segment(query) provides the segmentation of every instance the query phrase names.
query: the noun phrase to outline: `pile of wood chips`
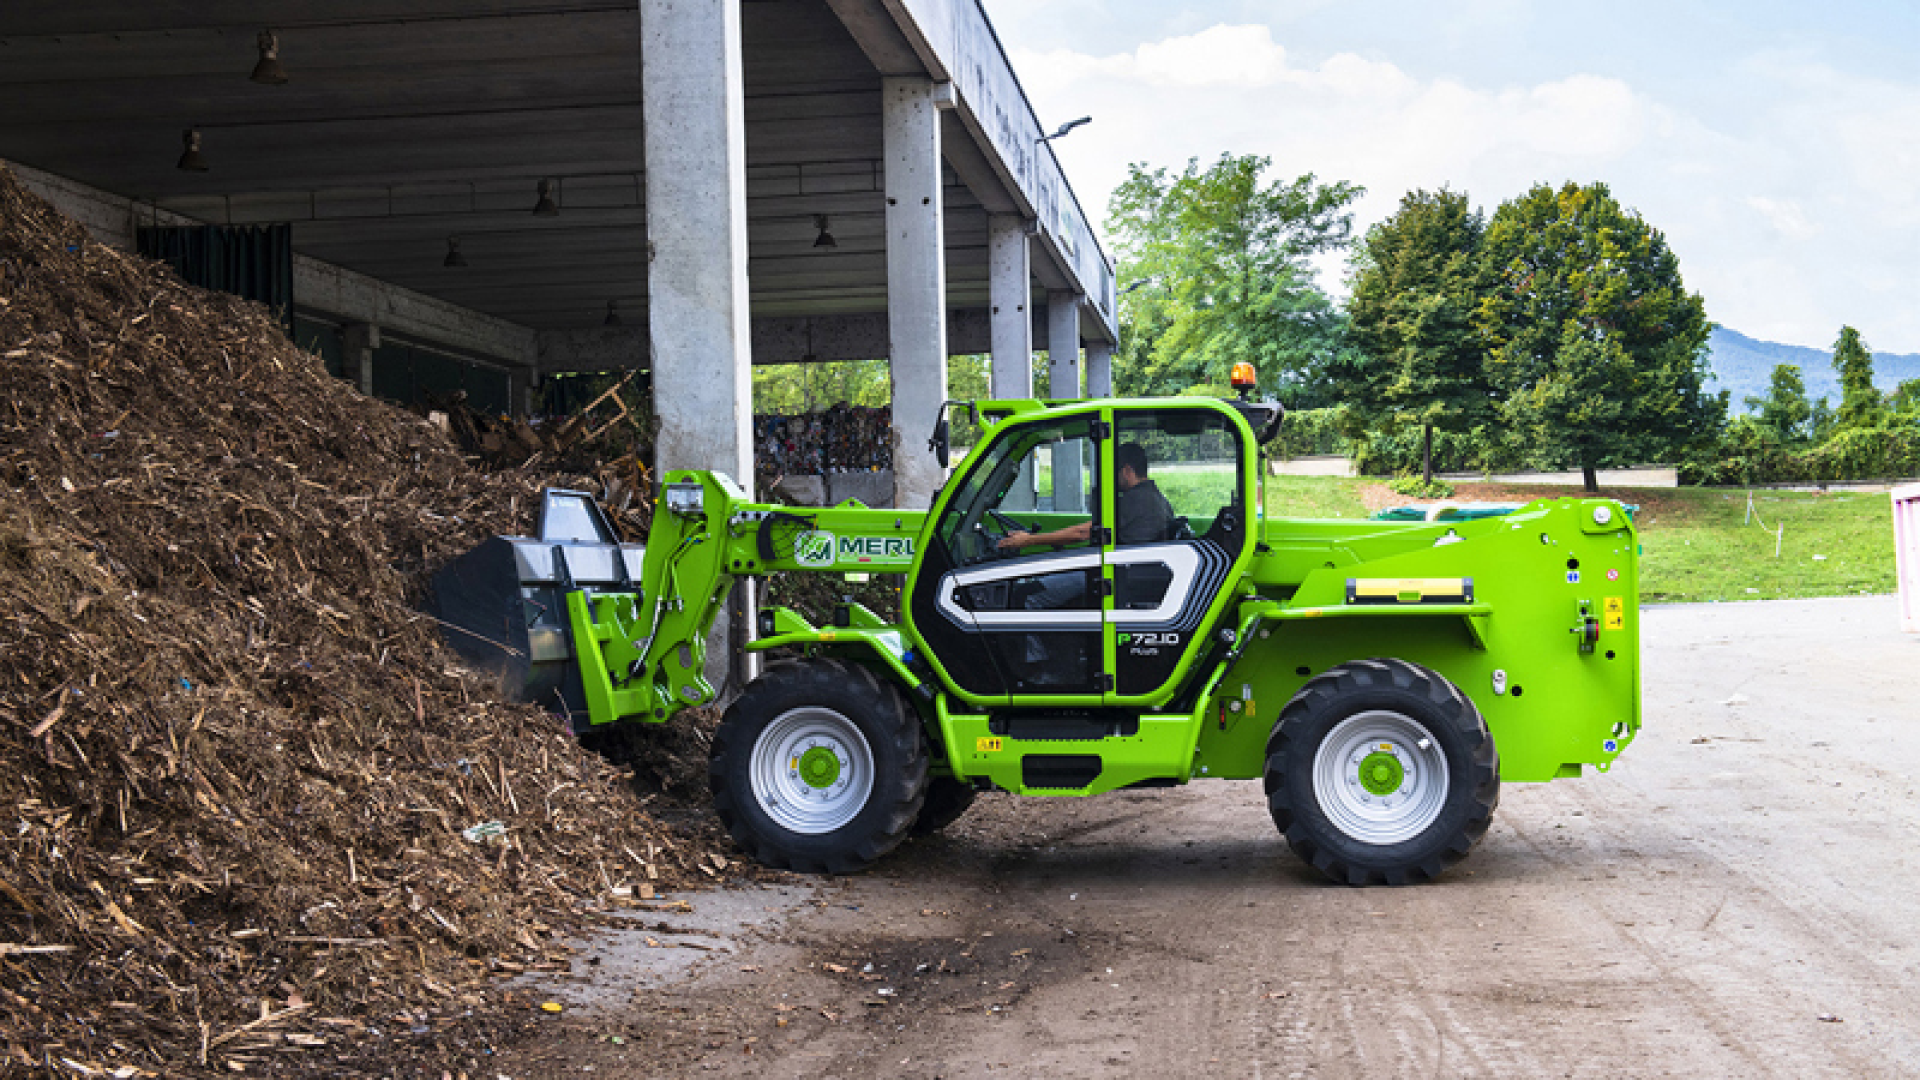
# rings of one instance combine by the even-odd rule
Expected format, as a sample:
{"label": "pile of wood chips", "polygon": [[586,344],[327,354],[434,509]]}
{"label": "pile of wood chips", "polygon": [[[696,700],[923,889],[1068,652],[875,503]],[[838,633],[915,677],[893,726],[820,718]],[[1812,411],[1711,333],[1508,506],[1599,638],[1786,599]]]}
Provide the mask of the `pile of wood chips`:
{"label": "pile of wood chips", "polygon": [[589,486],[594,478],[479,472],[427,421],[358,395],[289,342],[258,305],[183,285],[167,268],[98,244],[0,170],[0,828],[0,1069],[78,1075],[493,1075],[486,1057],[526,1012],[506,976],[564,960],[563,939],[607,910],[715,875],[722,836],[697,804],[698,730],[660,733],[680,772],[619,769],[589,752],[537,707],[509,704],[446,648],[418,605],[428,572],[490,534],[525,532],[541,485]]}

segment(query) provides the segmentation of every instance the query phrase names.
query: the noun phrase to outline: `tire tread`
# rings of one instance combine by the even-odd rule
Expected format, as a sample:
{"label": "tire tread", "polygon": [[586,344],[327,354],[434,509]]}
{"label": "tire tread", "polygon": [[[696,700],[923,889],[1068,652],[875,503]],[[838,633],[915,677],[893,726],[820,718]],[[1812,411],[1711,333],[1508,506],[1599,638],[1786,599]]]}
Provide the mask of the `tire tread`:
{"label": "tire tread", "polygon": [[[1378,884],[1396,885],[1431,880],[1462,859],[1487,832],[1499,800],[1499,770],[1497,748],[1478,711],[1460,689],[1431,669],[1391,657],[1350,661],[1323,672],[1303,686],[1286,705],[1267,742],[1264,783],[1272,819],[1297,856],[1333,880],[1355,886]],[[1401,691],[1431,703],[1440,720],[1466,739],[1471,758],[1470,795],[1465,817],[1438,848],[1406,863],[1371,863],[1341,855],[1317,835],[1286,779],[1297,755],[1312,756],[1316,748],[1297,738],[1297,733],[1351,695],[1386,689]]]}

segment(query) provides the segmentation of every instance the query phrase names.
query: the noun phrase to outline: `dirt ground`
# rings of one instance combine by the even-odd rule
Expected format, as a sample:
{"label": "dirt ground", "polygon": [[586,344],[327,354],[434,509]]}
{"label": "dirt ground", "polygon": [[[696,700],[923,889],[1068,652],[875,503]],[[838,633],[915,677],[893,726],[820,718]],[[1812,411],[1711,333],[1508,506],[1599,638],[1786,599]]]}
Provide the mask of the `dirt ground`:
{"label": "dirt ground", "polygon": [[1506,789],[1493,829],[1471,858],[1431,886],[1354,890],[1323,883],[1284,849],[1252,784],[1220,782],[1086,800],[984,799],[945,836],[911,844],[867,876],[686,896],[694,910],[584,943],[572,978],[527,994],[567,1005],[495,1061],[503,1078],[721,1075],[755,1077],[1215,1076],[1250,1077],[1775,1077],[1920,1075],[1920,953],[1915,944],[1917,866],[1920,637],[1899,634],[1891,598],[1656,607],[1645,610],[1646,732],[1609,775]]}

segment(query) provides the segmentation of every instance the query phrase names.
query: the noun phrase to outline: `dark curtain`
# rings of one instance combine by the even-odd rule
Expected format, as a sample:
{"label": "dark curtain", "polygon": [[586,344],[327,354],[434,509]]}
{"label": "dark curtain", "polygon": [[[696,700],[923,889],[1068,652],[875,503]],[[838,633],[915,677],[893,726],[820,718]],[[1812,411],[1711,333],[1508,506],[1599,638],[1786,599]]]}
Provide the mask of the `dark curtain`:
{"label": "dark curtain", "polygon": [[140,255],[168,262],[188,283],[258,301],[269,307],[292,335],[293,326],[293,255],[290,224],[256,226],[145,227],[138,229],[137,244]]}

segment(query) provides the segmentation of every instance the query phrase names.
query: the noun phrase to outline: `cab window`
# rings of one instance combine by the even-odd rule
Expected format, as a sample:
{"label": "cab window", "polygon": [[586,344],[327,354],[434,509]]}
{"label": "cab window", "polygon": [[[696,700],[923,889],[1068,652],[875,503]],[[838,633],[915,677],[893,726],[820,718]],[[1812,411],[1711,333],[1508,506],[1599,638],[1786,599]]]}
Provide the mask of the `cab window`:
{"label": "cab window", "polygon": [[1003,555],[1031,554],[1087,546],[1086,535],[1066,535],[1046,545],[1009,550],[1001,547],[1000,539],[1015,531],[1037,534],[1074,533],[1074,527],[1091,521],[1096,503],[1096,461],[1091,418],[1083,417],[1017,428],[1000,437],[969,473],[937,525],[938,535],[959,563],[967,564]]}
{"label": "cab window", "polygon": [[1113,453],[1116,482],[1116,542],[1122,546],[1182,540],[1231,531],[1235,537],[1213,536],[1233,551],[1244,519],[1240,506],[1243,477],[1238,435],[1229,417],[1212,410],[1188,409],[1121,413],[1117,419],[1117,445]]}

